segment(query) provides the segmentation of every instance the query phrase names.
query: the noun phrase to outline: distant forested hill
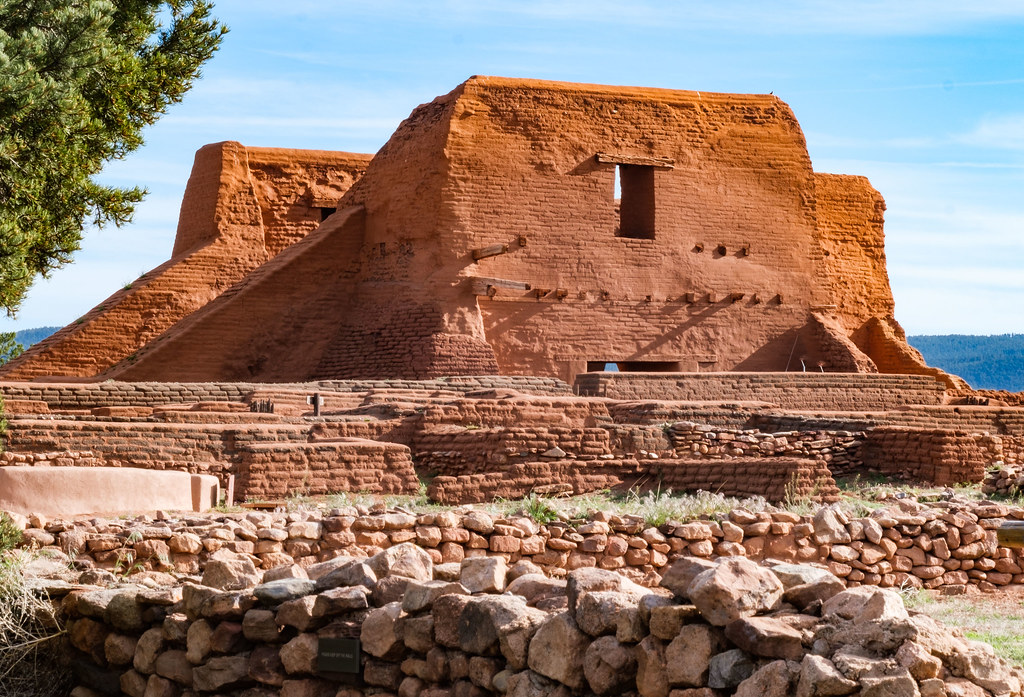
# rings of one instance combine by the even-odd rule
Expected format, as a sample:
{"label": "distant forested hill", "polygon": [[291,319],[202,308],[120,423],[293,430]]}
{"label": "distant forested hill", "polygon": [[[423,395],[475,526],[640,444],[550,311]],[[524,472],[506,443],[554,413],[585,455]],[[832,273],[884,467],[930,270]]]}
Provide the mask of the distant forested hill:
{"label": "distant forested hill", "polygon": [[974,388],[999,389],[1017,392],[1024,391],[1024,334],[1004,334],[988,336],[968,335],[924,335],[908,337],[909,343],[921,352],[928,364],[960,376]]}
{"label": "distant forested hill", "polygon": [[49,326],[47,327],[42,327],[26,329],[16,332],[16,341],[26,348],[35,343],[49,336],[62,327]]}

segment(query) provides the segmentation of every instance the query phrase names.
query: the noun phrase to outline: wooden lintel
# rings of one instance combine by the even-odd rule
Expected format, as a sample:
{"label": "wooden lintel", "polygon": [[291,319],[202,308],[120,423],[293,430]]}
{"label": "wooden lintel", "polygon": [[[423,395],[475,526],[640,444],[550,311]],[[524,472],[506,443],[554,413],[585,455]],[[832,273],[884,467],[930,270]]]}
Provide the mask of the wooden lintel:
{"label": "wooden lintel", "polygon": [[636,165],[649,166],[668,169],[673,169],[675,164],[674,160],[669,158],[653,157],[625,154],[597,153],[595,156],[597,163],[629,165]]}
{"label": "wooden lintel", "polygon": [[531,285],[527,283],[502,279],[482,277],[471,277],[471,290],[474,295],[483,296],[489,296],[493,297],[495,291],[499,289],[506,290],[510,290],[527,291],[531,290]]}
{"label": "wooden lintel", "polygon": [[490,257],[501,255],[509,252],[509,246],[505,244],[494,244],[481,248],[472,250],[472,256],[474,260],[479,260]]}

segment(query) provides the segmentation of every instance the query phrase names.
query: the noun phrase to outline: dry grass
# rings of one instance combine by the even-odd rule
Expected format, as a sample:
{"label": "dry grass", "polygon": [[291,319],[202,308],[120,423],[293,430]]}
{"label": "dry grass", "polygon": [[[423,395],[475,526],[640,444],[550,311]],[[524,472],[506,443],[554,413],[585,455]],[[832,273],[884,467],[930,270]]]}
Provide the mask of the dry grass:
{"label": "dry grass", "polygon": [[[802,515],[812,514],[819,507],[813,496],[791,496],[774,506],[762,497],[733,497],[714,492],[700,491],[692,493],[656,489],[644,491],[613,492],[601,491],[577,496],[549,498],[532,494],[522,499],[497,500],[490,503],[473,505],[496,515],[525,514],[542,523],[554,520],[578,521],[597,511],[640,516],[649,526],[658,526],[669,520],[724,519],[732,509],[742,507],[754,512],[777,509],[787,510]],[[855,477],[838,482],[842,496],[839,504],[855,517],[863,516],[884,505],[886,499],[898,496],[911,496],[925,500],[938,500],[946,494],[945,489],[895,484],[882,479]],[[377,509],[399,507],[419,513],[434,512],[452,508],[429,502],[425,483],[418,494],[409,496],[356,493],[341,493],[318,497],[294,495],[281,502],[281,507],[289,511],[332,508],[356,505]],[[954,488],[953,492],[958,498],[983,499],[979,486]]]}
{"label": "dry grass", "polygon": [[54,697],[67,694],[70,687],[70,676],[61,658],[64,652],[60,640],[63,634],[50,602],[33,592],[26,586],[22,573],[27,553],[16,551],[0,552],[0,697]]}

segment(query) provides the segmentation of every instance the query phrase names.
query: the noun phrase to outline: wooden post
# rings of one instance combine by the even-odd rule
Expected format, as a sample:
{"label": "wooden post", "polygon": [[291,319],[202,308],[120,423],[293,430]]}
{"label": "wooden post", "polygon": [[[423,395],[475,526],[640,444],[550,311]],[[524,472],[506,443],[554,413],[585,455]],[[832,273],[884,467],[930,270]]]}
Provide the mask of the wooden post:
{"label": "wooden post", "polygon": [[225,505],[229,507],[234,505],[234,497],[235,477],[233,474],[229,474],[227,478],[227,482],[225,498]]}
{"label": "wooden post", "polygon": [[492,289],[501,289],[521,291],[530,291],[532,286],[528,283],[495,278],[481,277],[470,277],[471,283],[471,291],[474,295],[481,296],[488,296],[493,297],[494,293]]}
{"label": "wooden post", "polygon": [[508,245],[502,244],[496,244],[478,249],[472,250],[472,258],[476,261],[486,258],[508,253],[509,249]]}

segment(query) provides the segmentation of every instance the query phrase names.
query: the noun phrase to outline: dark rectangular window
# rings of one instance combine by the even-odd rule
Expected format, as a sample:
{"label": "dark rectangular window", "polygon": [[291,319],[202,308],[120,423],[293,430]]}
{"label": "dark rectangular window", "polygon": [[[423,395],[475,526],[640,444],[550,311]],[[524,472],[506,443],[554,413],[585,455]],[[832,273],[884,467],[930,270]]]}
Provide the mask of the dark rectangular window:
{"label": "dark rectangular window", "polygon": [[681,372],[681,366],[679,362],[675,361],[618,361],[617,365],[619,372]]}
{"label": "dark rectangular window", "polygon": [[321,223],[328,217],[334,213],[335,213],[337,209],[333,207],[320,207]]}
{"label": "dark rectangular window", "polygon": [[654,167],[646,165],[618,164],[616,168],[617,189],[620,194],[619,209],[619,227],[616,236],[638,239],[655,239],[655,210]]}

